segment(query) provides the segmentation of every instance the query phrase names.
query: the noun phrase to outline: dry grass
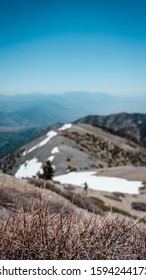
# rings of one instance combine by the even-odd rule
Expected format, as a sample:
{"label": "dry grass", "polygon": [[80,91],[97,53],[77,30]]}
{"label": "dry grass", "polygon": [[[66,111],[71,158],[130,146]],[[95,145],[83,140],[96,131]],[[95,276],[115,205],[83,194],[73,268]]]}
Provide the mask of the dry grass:
{"label": "dry grass", "polygon": [[94,215],[89,218],[79,216],[76,211],[66,211],[60,208],[58,213],[54,213],[50,212],[51,206],[43,200],[41,194],[28,196],[21,197],[23,203],[19,203],[19,208],[16,202],[13,210],[12,208],[9,218],[4,218],[0,226],[0,259],[53,259],[58,260],[66,259],[70,260],[87,259],[126,259],[146,259],[146,228],[137,220],[135,221],[120,217],[115,219],[111,219]]}
{"label": "dry grass", "polygon": [[[73,194],[70,188],[69,188],[64,191],[57,187],[54,183],[50,181],[46,181],[45,186],[46,189],[58,194],[59,195],[69,201],[74,205],[78,207],[89,211],[89,212],[101,215],[104,215],[103,210],[95,206],[94,205],[88,197],[83,196],[78,193],[79,194],[74,193],[73,191]],[[30,180],[29,180],[31,184],[33,184],[38,187],[41,188],[43,188],[44,184],[44,180],[32,179]]]}

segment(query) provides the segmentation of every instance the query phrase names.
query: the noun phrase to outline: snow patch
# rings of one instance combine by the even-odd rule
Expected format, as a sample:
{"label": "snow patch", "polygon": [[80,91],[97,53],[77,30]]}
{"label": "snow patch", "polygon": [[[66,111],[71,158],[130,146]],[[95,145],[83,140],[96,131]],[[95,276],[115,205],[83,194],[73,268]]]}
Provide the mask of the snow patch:
{"label": "snow patch", "polygon": [[69,124],[65,124],[57,130],[61,131],[64,130],[71,128],[72,124],[70,122]]}
{"label": "snow patch", "polygon": [[133,194],[138,194],[139,192],[139,187],[143,186],[142,185],[142,182],[138,181],[127,181],[129,180],[114,177],[110,177],[96,176],[96,172],[90,171],[86,172],[71,172],[67,174],[56,176],[52,179],[55,181],[58,181],[63,184],[69,184],[76,185],[84,188],[84,184],[86,181],[89,187],[89,188],[97,190],[112,192],[119,192]]}
{"label": "snow patch", "polygon": [[53,155],[49,157],[48,156],[47,162],[49,160],[51,163],[53,161],[55,156]]}
{"label": "snow patch", "polygon": [[21,165],[15,174],[15,177],[18,178],[33,178],[31,177],[36,176],[39,171],[41,171],[41,168],[43,164],[40,161],[39,163],[37,158],[32,158],[34,159],[28,160],[24,163],[22,164]]}
{"label": "snow patch", "polygon": [[36,145],[30,149],[26,152],[26,154],[30,153],[38,147],[38,145]]}
{"label": "snow patch", "polygon": [[59,153],[59,148],[58,147],[54,147],[51,152],[51,154]]}
{"label": "snow patch", "polygon": [[57,135],[57,132],[52,130],[48,132],[47,135],[49,139],[49,140],[53,137]]}
{"label": "snow patch", "polygon": [[51,138],[52,138],[57,135],[57,132],[53,131],[51,131],[47,133],[47,138],[42,141],[38,144],[33,147],[26,152],[27,154],[30,153],[37,148],[44,146],[46,144],[48,143],[46,142],[49,142]]}
{"label": "snow patch", "polygon": [[55,171],[56,169],[55,165],[52,165],[53,170]]}

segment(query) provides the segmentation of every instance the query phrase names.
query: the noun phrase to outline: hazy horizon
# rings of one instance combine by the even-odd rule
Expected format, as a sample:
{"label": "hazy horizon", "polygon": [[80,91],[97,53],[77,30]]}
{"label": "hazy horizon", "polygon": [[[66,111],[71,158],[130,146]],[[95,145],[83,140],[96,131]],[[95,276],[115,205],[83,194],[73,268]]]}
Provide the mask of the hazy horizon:
{"label": "hazy horizon", "polygon": [[115,94],[111,94],[104,92],[92,92],[84,90],[78,90],[74,91],[72,90],[68,90],[63,92],[64,91],[58,92],[59,91],[45,92],[36,92],[38,91],[30,92],[19,91],[13,92],[0,92],[0,96],[32,96],[36,95],[43,96],[54,96],[52,95],[60,96],[66,94],[77,94],[77,93],[81,94],[83,93],[91,95],[102,95],[114,97],[121,98],[133,98],[131,97],[137,98],[142,97],[140,98],[146,97],[146,94],[140,94],[142,95],[137,94],[133,95],[121,94],[119,95]]}
{"label": "hazy horizon", "polygon": [[64,117],[68,114],[73,116],[68,121],[73,121],[81,117],[88,115],[106,115],[124,112],[129,113],[141,113],[146,114],[146,109],[145,105],[146,101],[146,95],[140,96],[116,96],[103,93],[92,93],[86,92],[80,91],[82,92],[69,92],[57,94],[45,94],[41,93],[25,94],[15,94],[5,95],[7,94],[0,95],[0,112],[7,112],[22,111],[26,113],[28,109],[33,112],[36,108],[42,111],[46,110],[52,114],[56,114],[60,113],[64,115]]}
{"label": "hazy horizon", "polygon": [[36,92],[47,93],[63,93],[69,91],[83,91],[101,93],[105,93],[116,96],[146,96],[146,81],[145,77],[146,71],[146,19],[145,15],[146,3],[144,0],[104,0],[100,1],[86,0],[77,1],[57,0],[52,1],[46,0],[26,0],[19,1],[1,0],[0,6],[0,94],[27,94]]}

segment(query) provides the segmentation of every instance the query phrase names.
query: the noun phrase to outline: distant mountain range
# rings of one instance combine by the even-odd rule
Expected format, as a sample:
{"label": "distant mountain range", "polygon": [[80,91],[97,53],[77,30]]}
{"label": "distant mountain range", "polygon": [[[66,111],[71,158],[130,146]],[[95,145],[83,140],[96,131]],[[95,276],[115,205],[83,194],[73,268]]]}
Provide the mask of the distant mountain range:
{"label": "distant mountain range", "polygon": [[117,97],[106,94],[100,94],[84,92],[67,92],[69,93],[57,94],[40,94],[20,95],[12,96],[0,95],[0,126],[14,126],[18,125],[29,126],[40,126],[47,127],[58,122],[71,122],[75,120],[84,116],[91,115],[106,115],[114,113],[124,112],[131,113],[146,113],[145,107],[146,101],[146,97]]}

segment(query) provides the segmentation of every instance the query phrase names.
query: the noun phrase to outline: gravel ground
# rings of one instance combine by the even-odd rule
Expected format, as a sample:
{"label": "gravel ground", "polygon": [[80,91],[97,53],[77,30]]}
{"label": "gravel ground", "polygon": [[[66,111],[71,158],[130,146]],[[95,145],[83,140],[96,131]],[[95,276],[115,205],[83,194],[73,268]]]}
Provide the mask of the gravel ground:
{"label": "gravel ground", "polygon": [[100,169],[98,171],[98,175],[102,176],[106,176],[117,177],[124,178],[130,180],[136,180],[144,182],[146,182],[146,167],[142,167],[126,166],[115,167],[102,169]]}

